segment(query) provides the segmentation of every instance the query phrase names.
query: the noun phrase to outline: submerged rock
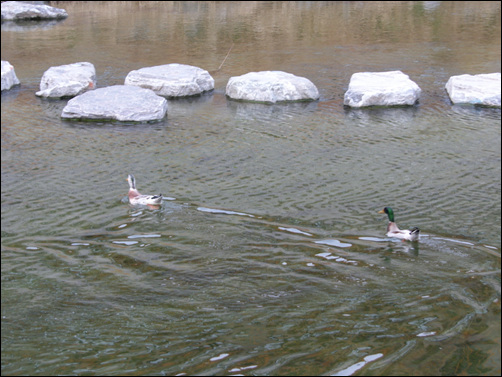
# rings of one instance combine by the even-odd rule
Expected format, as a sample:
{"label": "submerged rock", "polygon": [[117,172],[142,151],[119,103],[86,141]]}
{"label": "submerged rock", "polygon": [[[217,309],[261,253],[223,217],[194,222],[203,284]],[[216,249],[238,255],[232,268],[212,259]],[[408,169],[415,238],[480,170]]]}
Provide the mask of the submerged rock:
{"label": "submerged rock", "polygon": [[136,122],[160,120],[165,117],[167,110],[167,103],[166,99],[155,94],[153,91],[133,86],[119,85],[101,88],[86,92],[70,100],[62,113],[62,118],[78,119],[101,120],[136,121]]}
{"label": "submerged rock", "polygon": [[197,95],[214,89],[214,80],[206,70],[193,66],[181,64],[169,64],[143,68],[129,72],[125,80],[125,85],[132,85],[153,90],[156,94],[167,97],[183,97]]}
{"label": "submerged rock", "polygon": [[10,89],[12,86],[20,84],[20,82],[17,77],[15,73],[14,67],[7,61],[6,61],[1,60],[1,91]]}
{"label": "submerged rock", "polygon": [[344,105],[352,107],[381,106],[392,106],[413,105],[418,101],[421,91],[419,87],[416,83],[409,79],[409,76],[399,71],[391,71],[387,72],[362,72],[353,74],[350,81],[348,89],[344,96]]}
{"label": "submerged rock", "polygon": [[68,17],[67,12],[63,9],[53,7],[46,5],[40,5],[14,1],[1,2],[1,17],[2,21],[7,20],[15,21],[20,20],[56,19],[62,19]]}
{"label": "submerged rock", "polygon": [[467,74],[450,77],[445,87],[451,100],[455,104],[469,104],[486,106],[501,107],[501,73],[494,73],[490,74],[485,74],[471,75]]}
{"label": "submerged rock", "polygon": [[58,98],[63,97],[72,97],[81,94],[85,91],[96,88],[96,75],[94,65],[87,62],[80,62],[72,64],[53,67],[50,68],[43,74],[40,85],[40,91],[35,93],[37,96],[46,97],[54,97]]}
{"label": "submerged rock", "polygon": [[310,101],[319,99],[319,93],[315,85],[309,80],[305,78],[281,71],[263,71],[259,72],[252,72],[239,76],[231,77],[228,82],[226,88],[226,95],[232,99],[239,100],[272,103],[287,101]]}

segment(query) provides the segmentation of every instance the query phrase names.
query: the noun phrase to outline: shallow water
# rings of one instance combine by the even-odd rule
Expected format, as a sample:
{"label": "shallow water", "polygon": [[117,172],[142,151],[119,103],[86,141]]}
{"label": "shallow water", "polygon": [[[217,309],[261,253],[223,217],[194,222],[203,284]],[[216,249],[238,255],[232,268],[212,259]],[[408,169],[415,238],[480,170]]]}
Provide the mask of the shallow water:
{"label": "shallow water", "polygon": [[[186,375],[491,375],[500,373],[500,110],[451,105],[443,86],[451,75],[500,72],[500,2],[161,2],[96,2],[83,4],[60,2],[71,16],[60,23],[2,24],[2,58],[14,65],[22,85],[2,94],[2,374]],[[207,68],[216,80],[215,91],[197,98],[170,101],[167,120],[153,124],[129,124],[66,122],[59,117],[67,100],[43,100],[35,96],[43,72],[51,66],[89,60],[96,66],[98,87],[120,84],[131,69],[177,62]],[[267,69],[281,70],[309,78],[320,89],[321,100],[311,103],[268,105],[234,102],[225,98],[225,84],[231,76]],[[423,89],[420,104],[410,108],[349,110],[343,107],[343,95],[353,72],[402,70]],[[386,218],[376,212],[388,204],[393,207],[400,227],[420,226],[421,238],[417,244],[385,238]],[[160,209],[131,208],[126,201],[128,173],[135,174],[139,191],[167,197]]]}

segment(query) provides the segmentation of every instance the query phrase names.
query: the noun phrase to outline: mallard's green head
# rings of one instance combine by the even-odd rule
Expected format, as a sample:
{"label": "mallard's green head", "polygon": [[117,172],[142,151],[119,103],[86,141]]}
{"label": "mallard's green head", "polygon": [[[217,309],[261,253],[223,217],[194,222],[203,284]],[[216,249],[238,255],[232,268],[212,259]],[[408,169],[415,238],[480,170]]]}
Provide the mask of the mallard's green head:
{"label": "mallard's green head", "polygon": [[384,209],[378,212],[379,213],[386,213],[390,222],[394,222],[394,215],[393,211],[391,207],[385,207]]}

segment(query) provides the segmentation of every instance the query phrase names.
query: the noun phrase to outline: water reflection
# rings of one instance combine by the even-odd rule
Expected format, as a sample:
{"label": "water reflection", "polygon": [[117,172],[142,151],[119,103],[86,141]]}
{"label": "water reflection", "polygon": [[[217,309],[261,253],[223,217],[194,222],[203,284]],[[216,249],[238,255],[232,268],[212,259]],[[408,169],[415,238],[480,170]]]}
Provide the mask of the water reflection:
{"label": "water reflection", "polygon": [[352,108],[348,107],[344,107],[345,113],[348,119],[356,121],[358,125],[365,124],[371,125],[375,122],[379,123],[382,121],[392,124],[393,126],[407,124],[414,120],[419,113],[419,107],[415,106],[408,106],[404,107],[397,107],[387,108],[373,107],[361,109]]}
{"label": "water reflection", "polygon": [[6,21],[2,20],[1,27],[1,31],[10,32],[15,32],[38,31],[45,31],[53,28],[57,26],[61,23],[65,22],[65,19],[61,19],[57,20],[55,19],[53,20],[28,20]]}
{"label": "water reflection", "polygon": [[296,115],[294,114],[309,113],[314,112],[317,108],[317,101],[293,103],[266,104],[246,102],[231,100],[229,100],[227,105],[233,115],[234,114],[238,119],[249,120],[266,121],[270,119],[286,119]]}

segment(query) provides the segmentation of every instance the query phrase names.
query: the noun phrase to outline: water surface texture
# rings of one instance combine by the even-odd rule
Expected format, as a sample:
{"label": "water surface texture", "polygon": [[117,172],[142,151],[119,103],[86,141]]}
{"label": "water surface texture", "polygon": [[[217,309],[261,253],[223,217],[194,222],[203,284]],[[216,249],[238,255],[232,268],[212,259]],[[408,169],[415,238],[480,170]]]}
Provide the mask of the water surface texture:
{"label": "water surface texture", "polygon": [[[500,2],[245,2],[52,2],[70,13],[63,22],[2,23],[1,56],[15,66],[21,85],[1,95],[2,307],[2,375],[500,375],[501,109],[451,105],[444,86],[451,75],[500,72]],[[42,75],[49,67],[89,60],[97,69],[97,87],[122,84],[129,70],[175,62],[206,68],[215,78],[215,91],[199,97],[168,101],[168,118],[152,124],[69,122],[59,118],[67,100],[47,100],[35,97]],[[281,70],[310,79],[320,90],[319,102],[269,105],[230,101],[224,94],[229,77],[262,70]],[[423,89],[419,105],[410,107],[351,110],[343,107],[343,96],[353,72],[402,70]],[[399,227],[420,226],[422,236],[417,244],[385,238],[387,217],[376,213],[385,206],[393,206]],[[160,209],[129,207],[127,175],[134,174],[141,193],[166,196]]]}

